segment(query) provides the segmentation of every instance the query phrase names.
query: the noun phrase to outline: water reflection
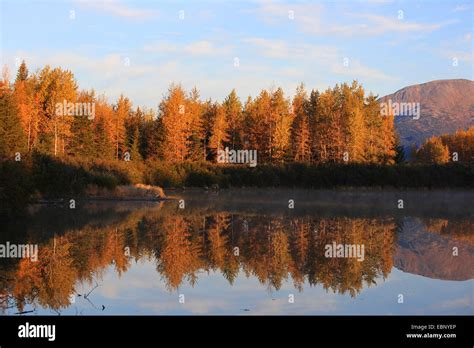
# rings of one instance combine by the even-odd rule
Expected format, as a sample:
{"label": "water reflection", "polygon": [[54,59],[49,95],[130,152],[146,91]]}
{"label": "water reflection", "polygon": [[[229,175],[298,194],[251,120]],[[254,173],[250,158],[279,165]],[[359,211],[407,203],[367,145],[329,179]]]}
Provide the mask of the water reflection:
{"label": "water reflection", "polygon": [[[161,281],[171,294],[184,286],[199,287],[209,274],[220,274],[231,288],[238,278],[257,279],[261,287],[271,292],[278,292],[286,282],[291,282],[296,292],[319,286],[329,292],[356,299],[364,288],[376,287],[388,278],[395,267],[403,271],[431,278],[462,281],[473,279],[474,249],[473,232],[474,221],[469,213],[441,216],[404,216],[394,211],[386,212],[380,205],[380,213],[351,209],[351,215],[318,206],[292,210],[268,206],[266,210],[260,205],[260,211],[232,200],[232,207],[228,207],[229,199],[225,198],[192,201],[197,197],[189,196],[187,209],[180,210],[176,201],[157,204],[118,203],[82,204],[82,208],[75,211],[57,207],[35,207],[29,220],[6,225],[1,242],[9,240],[19,243],[38,243],[39,257],[37,262],[26,259],[5,259],[0,261],[0,308],[5,313],[22,313],[37,308],[46,308],[58,313],[71,306],[77,296],[88,297],[110,272],[115,272],[119,278],[138,262],[153,263],[156,273],[146,275],[148,282]],[[365,246],[365,257],[361,262],[354,258],[325,258],[325,245],[334,243],[342,244],[357,244]],[[458,255],[453,257],[453,247],[458,248]],[[215,296],[221,289],[212,289]],[[124,282],[121,286],[131,287]]]}

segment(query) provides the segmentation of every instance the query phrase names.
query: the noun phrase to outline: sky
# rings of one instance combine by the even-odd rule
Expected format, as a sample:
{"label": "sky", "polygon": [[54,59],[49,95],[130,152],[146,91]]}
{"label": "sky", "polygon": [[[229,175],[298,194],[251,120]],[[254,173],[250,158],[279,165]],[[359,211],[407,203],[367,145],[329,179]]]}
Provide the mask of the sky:
{"label": "sky", "polygon": [[9,68],[13,79],[20,61],[25,60],[32,73],[47,64],[71,70],[81,88],[107,94],[112,103],[122,93],[130,98],[135,106],[155,108],[172,83],[180,83],[187,90],[197,86],[202,99],[223,100],[233,87],[244,101],[248,95],[255,96],[263,89],[283,88],[287,96],[293,96],[298,84],[303,82],[308,90],[315,89],[323,90],[338,83],[358,80],[368,92],[381,96],[392,93],[406,86],[439,79],[474,78],[473,43],[474,1],[426,1],[357,0],[349,1],[226,1],[76,0],[66,1],[0,0],[0,64]]}

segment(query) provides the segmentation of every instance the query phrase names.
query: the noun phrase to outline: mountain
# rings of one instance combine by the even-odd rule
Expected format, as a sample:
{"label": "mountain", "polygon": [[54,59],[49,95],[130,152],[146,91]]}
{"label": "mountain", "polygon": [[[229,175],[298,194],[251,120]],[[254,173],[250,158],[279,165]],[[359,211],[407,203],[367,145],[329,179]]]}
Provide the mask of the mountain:
{"label": "mountain", "polygon": [[[474,264],[474,243],[453,237],[427,231],[426,227],[416,218],[405,218],[403,232],[398,235],[398,242],[393,257],[394,266],[401,271],[435,279],[459,281],[474,279],[474,268],[468,265]],[[458,247],[458,256],[453,256],[453,247]]]}
{"label": "mountain", "polygon": [[[394,106],[394,103],[420,103],[419,115],[415,112],[411,113],[411,116],[404,116],[400,115],[395,117],[395,126],[399,134],[402,145],[407,146],[414,144],[419,145],[427,138],[433,135],[439,135],[447,133],[453,133],[458,130],[462,129],[466,129],[474,125],[474,81],[463,79],[450,79],[446,80],[437,80],[421,84],[406,87],[392,94],[380,98],[378,102]],[[405,115],[410,112],[401,113]],[[417,104],[409,104],[414,106]],[[405,108],[405,111],[410,110]]]}

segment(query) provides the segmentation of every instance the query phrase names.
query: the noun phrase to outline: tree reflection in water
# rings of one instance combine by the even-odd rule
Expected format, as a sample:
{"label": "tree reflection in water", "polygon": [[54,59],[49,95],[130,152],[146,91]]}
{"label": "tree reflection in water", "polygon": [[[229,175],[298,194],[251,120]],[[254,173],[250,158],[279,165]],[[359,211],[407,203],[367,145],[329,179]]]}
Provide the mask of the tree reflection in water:
{"label": "tree reflection in water", "polygon": [[[55,220],[47,211],[32,217],[36,222],[25,223],[20,232],[17,224],[14,229],[22,243],[39,243],[39,257],[37,263],[28,259],[14,260],[2,260],[0,271],[0,305],[3,311],[14,305],[21,313],[27,304],[35,304],[58,311],[71,305],[71,295],[75,293],[75,284],[89,284],[91,289],[100,282],[106,270],[112,265],[119,276],[127,271],[133,262],[143,259],[152,260],[169,291],[174,291],[185,282],[195,286],[200,272],[218,271],[232,285],[240,271],[248,277],[255,277],[263,286],[276,291],[287,281],[291,280],[297,290],[303,291],[305,286],[321,285],[328,291],[355,297],[363,288],[379,283],[388,276],[392,268],[400,221],[396,216],[331,216],[275,214],[261,214],[226,211],[210,211],[206,209],[179,210],[174,206],[142,207],[128,211],[114,206],[103,209],[99,205],[77,215]],[[445,234],[473,241],[457,230],[473,229],[472,220],[452,222],[447,219],[424,219],[427,230],[434,233]],[[362,244],[365,248],[365,258],[361,262],[354,258],[328,258],[324,256],[325,245],[334,242],[344,244]]]}

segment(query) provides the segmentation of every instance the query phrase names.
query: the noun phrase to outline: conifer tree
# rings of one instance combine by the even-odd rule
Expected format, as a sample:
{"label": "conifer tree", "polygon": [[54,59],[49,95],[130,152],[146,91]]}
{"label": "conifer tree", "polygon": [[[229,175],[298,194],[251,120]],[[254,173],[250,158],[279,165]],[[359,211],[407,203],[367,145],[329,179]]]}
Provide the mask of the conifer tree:
{"label": "conifer tree", "polygon": [[18,113],[24,133],[27,139],[27,149],[29,150],[35,145],[38,132],[38,119],[39,107],[36,102],[35,83],[34,77],[28,77],[28,70],[24,61],[23,61],[18,70],[16,79],[14,85],[14,90],[13,94],[18,108]]}
{"label": "conifer tree", "polygon": [[203,110],[203,106],[199,98],[199,93],[198,88],[194,87],[188,97],[186,107],[187,114],[189,118],[190,126],[190,134],[188,140],[188,158],[191,160],[203,160],[205,151],[204,146],[204,138],[205,136],[204,131]]}
{"label": "conifer tree", "polygon": [[114,134],[115,156],[116,160],[121,159],[125,151],[127,143],[125,123],[131,112],[131,103],[129,99],[121,95],[118,100],[115,108],[114,117]]}
{"label": "conifer tree", "polygon": [[290,150],[290,137],[291,125],[293,120],[293,116],[289,111],[289,101],[284,96],[283,89],[279,88],[272,94],[271,107],[271,114],[272,114],[270,126],[274,130],[270,136],[271,152],[270,161],[282,162],[288,157]]}
{"label": "conifer tree", "polygon": [[130,156],[132,161],[141,161],[142,159],[139,146],[140,146],[139,130],[140,129],[136,128],[135,129],[130,147]]}
{"label": "conifer tree", "polygon": [[424,163],[441,164],[447,163],[449,160],[449,151],[447,146],[442,143],[440,137],[433,136],[426,140],[424,144],[416,151],[416,159],[420,162]]}
{"label": "conifer tree", "polygon": [[17,152],[21,154],[25,152],[26,148],[26,143],[25,138],[18,115],[18,111],[12,95],[9,91],[0,91],[0,158],[13,160]]}
{"label": "conifer tree", "polygon": [[93,158],[97,156],[96,150],[94,136],[93,122],[86,116],[75,116],[72,123],[71,128],[72,136],[70,148],[70,153],[77,157],[89,158]]}
{"label": "conifer tree", "polygon": [[168,94],[160,104],[159,108],[164,130],[163,152],[163,156],[165,160],[173,162],[180,161],[184,161],[187,157],[189,149],[188,146],[188,140],[191,133],[190,128],[190,120],[186,110],[186,98],[185,93],[181,86],[177,85],[172,85],[169,89]]}
{"label": "conifer tree", "polygon": [[113,159],[115,154],[113,150],[113,145],[108,135],[106,121],[105,117],[96,117],[94,124],[94,147],[93,152],[98,158],[107,159]]}
{"label": "conifer tree", "polygon": [[227,122],[229,126],[229,144],[228,144],[231,149],[237,149],[242,148],[242,124],[243,120],[242,105],[234,88],[229,95],[224,99],[223,106],[225,110]]}
{"label": "conifer tree", "polygon": [[26,81],[28,77],[28,70],[25,61],[23,60],[18,70],[15,82]]}
{"label": "conifer tree", "polygon": [[311,159],[311,136],[309,127],[308,108],[308,101],[306,92],[303,83],[298,88],[292,104],[292,108],[294,117],[292,125],[291,134],[292,159],[296,161],[306,162]]}
{"label": "conifer tree", "polygon": [[209,141],[209,147],[215,154],[219,150],[223,149],[225,145],[224,144],[229,141],[228,126],[226,115],[224,107],[216,103],[213,106],[213,110],[214,116],[213,114],[212,134]]}

